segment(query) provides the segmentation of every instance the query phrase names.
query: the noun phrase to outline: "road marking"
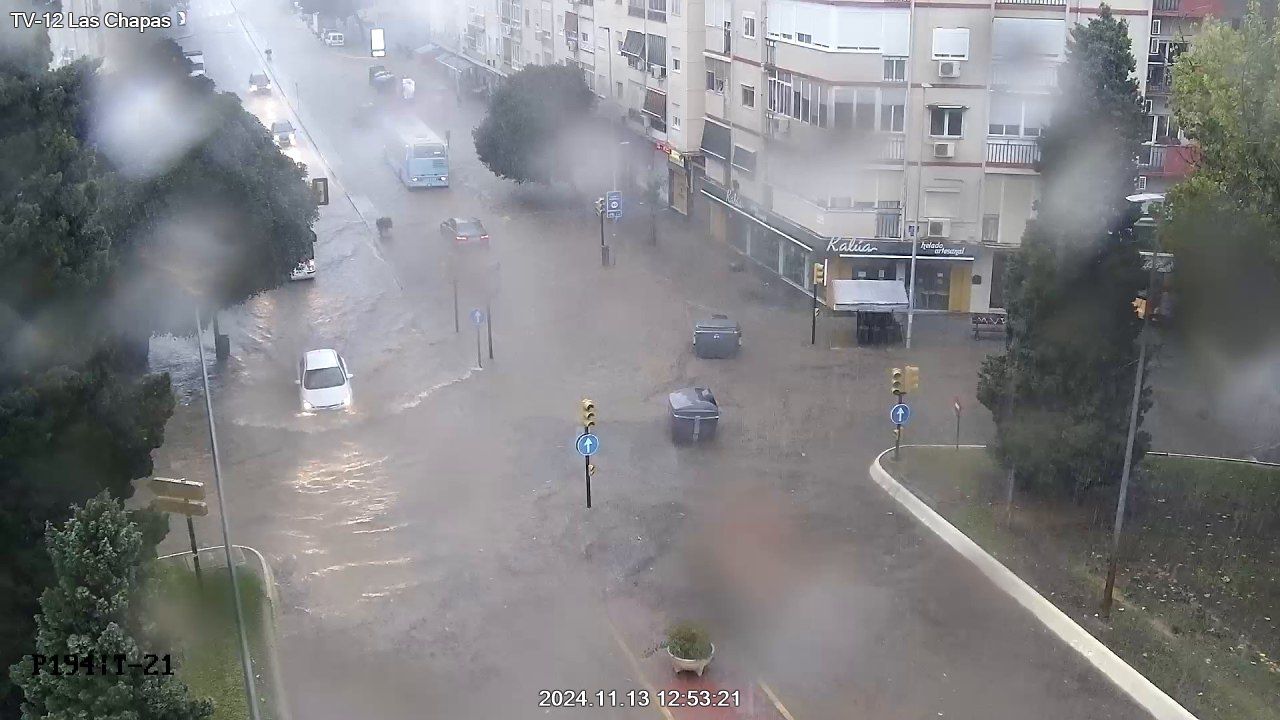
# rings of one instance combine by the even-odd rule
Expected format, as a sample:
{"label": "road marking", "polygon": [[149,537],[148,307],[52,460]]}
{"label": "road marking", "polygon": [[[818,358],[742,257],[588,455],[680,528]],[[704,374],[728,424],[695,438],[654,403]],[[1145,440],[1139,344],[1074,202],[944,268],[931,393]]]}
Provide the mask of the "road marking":
{"label": "road marking", "polygon": [[[623,640],[620,633],[612,620],[606,617],[612,635],[616,643],[626,656],[633,671],[644,687],[649,693],[651,698],[657,698],[657,693],[641,669],[638,659]],[[664,706],[659,703],[656,707],[666,720],[674,720],[674,715]]]}
{"label": "road marking", "polygon": [[772,703],[777,711],[787,720],[795,720],[794,716],[789,712],[769,686],[765,683],[763,679],[758,679],[757,683]]}
{"label": "road marking", "polygon": [[[887,448],[874,460],[869,469],[870,476],[881,488],[925,526],[970,562],[998,588],[1019,603],[1050,631],[1079,654],[1105,677],[1158,720],[1197,720],[1193,715],[1039,593],[893,478],[881,465],[881,459],[892,450]],[[914,445],[906,447],[954,447],[954,445]]]}

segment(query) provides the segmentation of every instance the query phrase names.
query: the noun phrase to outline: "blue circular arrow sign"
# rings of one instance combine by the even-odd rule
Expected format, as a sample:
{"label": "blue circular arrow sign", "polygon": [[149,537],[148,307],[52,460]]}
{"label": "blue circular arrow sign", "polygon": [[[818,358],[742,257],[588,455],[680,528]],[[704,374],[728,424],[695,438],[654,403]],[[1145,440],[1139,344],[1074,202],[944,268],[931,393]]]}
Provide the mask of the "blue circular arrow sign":
{"label": "blue circular arrow sign", "polygon": [[910,417],[911,413],[909,406],[903,403],[899,403],[892,406],[889,414],[892,422],[897,425],[905,425]]}
{"label": "blue circular arrow sign", "polygon": [[596,435],[588,433],[578,436],[576,443],[576,448],[579,454],[586,457],[594,455],[599,449],[599,441]]}
{"label": "blue circular arrow sign", "polygon": [[485,318],[484,312],[479,308],[471,310],[471,319],[474,325],[478,326],[483,325]]}

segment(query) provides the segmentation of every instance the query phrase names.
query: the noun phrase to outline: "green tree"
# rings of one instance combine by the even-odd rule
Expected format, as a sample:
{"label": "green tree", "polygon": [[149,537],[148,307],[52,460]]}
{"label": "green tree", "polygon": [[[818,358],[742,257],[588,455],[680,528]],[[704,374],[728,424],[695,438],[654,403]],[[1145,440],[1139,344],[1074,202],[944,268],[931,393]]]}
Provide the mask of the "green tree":
{"label": "green tree", "polygon": [[1162,231],[1168,247],[1176,256],[1179,270],[1174,275],[1179,323],[1200,343],[1224,348],[1237,356],[1256,355],[1280,338],[1276,323],[1257,323],[1248,309],[1280,306],[1280,106],[1274,101],[1280,89],[1280,31],[1255,0],[1237,29],[1218,21],[1205,22],[1191,49],[1180,56],[1174,66],[1173,101],[1176,123],[1195,144],[1195,173],[1168,193],[1169,219]]}
{"label": "green tree", "polygon": [[[1133,187],[1142,123],[1126,25],[1104,6],[1098,18],[1073,29],[1061,78],[1063,91],[1042,142],[1043,200],[1006,272],[1009,349],[984,361],[979,374],[978,399],[993,412],[997,426],[996,452],[1004,466],[1016,468],[1019,477],[1040,486],[1079,492],[1091,486],[1117,481],[1123,455],[1140,323],[1129,305],[1145,281],[1124,198]],[[1148,442],[1144,432],[1138,439],[1138,458]]]}
{"label": "green tree", "polygon": [[[124,655],[129,663],[141,661],[137,619],[129,612],[144,585],[143,564],[147,557],[142,533],[118,502],[104,493],[87,501],[62,528],[48,527],[47,546],[56,581],[41,595],[34,652],[45,656],[66,655],[105,657]],[[36,671],[30,657],[10,668],[13,680],[23,690],[22,719],[27,720],[90,718],[97,720],[201,720],[212,715],[212,704],[207,700],[192,700],[187,687],[174,676],[146,675],[138,668],[127,668],[124,674],[103,673],[66,675]]]}
{"label": "green tree", "polygon": [[484,121],[472,132],[478,157],[495,175],[521,183],[530,182],[549,183],[561,175],[567,177],[568,167],[560,169],[558,161],[563,155],[565,141],[573,136],[574,129],[588,123],[596,98],[586,84],[579,69],[561,65],[544,66],[530,65],[503,82],[492,97]]}

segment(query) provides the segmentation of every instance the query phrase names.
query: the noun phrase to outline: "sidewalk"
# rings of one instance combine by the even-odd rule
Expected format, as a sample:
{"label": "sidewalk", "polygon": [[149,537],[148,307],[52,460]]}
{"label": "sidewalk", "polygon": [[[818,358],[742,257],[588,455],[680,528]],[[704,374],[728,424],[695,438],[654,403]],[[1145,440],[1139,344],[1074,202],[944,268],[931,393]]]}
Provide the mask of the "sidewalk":
{"label": "sidewalk", "polygon": [[[665,636],[666,625],[671,621],[633,598],[614,597],[606,599],[606,608],[615,638],[627,656],[657,710],[669,720],[794,720],[777,699],[758,682],[747,669],[737,662],[724,642],[716,646],[716,655],[701,677],[691,672],[675,673],[665,650],[656,646]],[[695,704],[713,703],[721,707],[682,707],[691,701]]]}

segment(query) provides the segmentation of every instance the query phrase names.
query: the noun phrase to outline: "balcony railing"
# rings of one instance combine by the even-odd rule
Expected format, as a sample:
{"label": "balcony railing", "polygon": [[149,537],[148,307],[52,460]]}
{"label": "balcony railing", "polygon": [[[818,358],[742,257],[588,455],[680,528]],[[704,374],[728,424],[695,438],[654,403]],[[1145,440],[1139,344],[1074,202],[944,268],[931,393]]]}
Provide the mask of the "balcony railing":
{"label": "balcony railing", "polygon": [[1138,163],[1140,167],[1156,169],[1161,169],[1164,167],[1167,150],[1166,146],[1150,145],[1144,145],[1139,155]]}
{"label": "balcony railing", "polygon": [[1061,7],[1066,5],[1066,0],[996,0],[996,4],[1005,5],[1024,5],[1047,6],[1057,6]]}
{"label": "balcony railing", "polygon": [[986,162],[1013,165],[1032,165],[1039,160],[1039,146],[1036,140],[988,140],[986,144]]}
{"label": "balcony railing", "polygon": [[905,142],[903,136],[892,136],[884,140],[881,144],[879,150],[879,159],[883,161],[902,161],[904,157]]}
{"label": "balcony railing", "polygon": [[1177,12],[1180,8],[1180,0],[1154,0],[1153,5],[1153,9],[1158,12]]}

